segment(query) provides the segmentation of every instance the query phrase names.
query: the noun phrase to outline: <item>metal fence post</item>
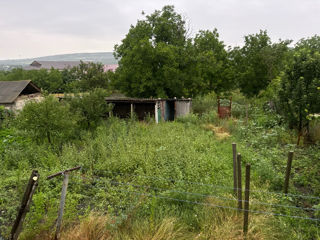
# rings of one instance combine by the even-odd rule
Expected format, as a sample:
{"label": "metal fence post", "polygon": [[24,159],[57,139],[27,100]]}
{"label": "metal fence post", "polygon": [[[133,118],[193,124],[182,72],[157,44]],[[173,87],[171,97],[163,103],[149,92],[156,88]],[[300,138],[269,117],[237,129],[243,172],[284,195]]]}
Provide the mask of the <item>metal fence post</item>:
{"label": "metal fence post", "polygon": [[62,187],[60,203],[59,208],[57,221],[55,237],[55,240],[59,239],[60,235],[60,230],[62,221],[63,213],[65,202],[67,191],[69,176],[69,174],[67,173],[65,173]]}
{"label": "metal fence post", "polygon": [[60,230],[62,221],[63,213],[65,202],[67,191],[69,177],[69,173],[73,171],[78,170],[82,167],[79,166],[78,167],[67,169],[67,170],[56,173],[47,177],[47,180],[51,179],[58,176],[63,175],[64,177],[61,194],[60,203],[58,212],[58,216],[57,220],[55,236],[54,239],[57,240],[59,239],[60,235]]}
{"label": "metal fence post", "polygon": [[243,231],[245,235],[246,235],[248,231],[248,227],[249,221],[248,222],[249,212],[249,202],[250,184],[250,164],[247,164],[246,167],[245,185],[245,195],[244,212],[244,220]]}
{"label": "metal fence post", "polygon": [[236,147],[236,143],[232,143],[233,159],[233,173],[234,189],[234,195],[237,196],[237,156]]}
{"label": "metal fence post", "polygon": [[284,193],[286,194],[288,193],[289,181],[291,169],[293,157],[293,153],[295,152],[291,151],[290,151],[288,155],[288,158],[286,172],[284,186]]}
{"label": "metal fence post", "polygon": [[237,174],[238,182],[237,180],[238,186],[238,208],[241,209],[242,209],[242,188],[241,171],[241,155],[239,152],[237,155]]}

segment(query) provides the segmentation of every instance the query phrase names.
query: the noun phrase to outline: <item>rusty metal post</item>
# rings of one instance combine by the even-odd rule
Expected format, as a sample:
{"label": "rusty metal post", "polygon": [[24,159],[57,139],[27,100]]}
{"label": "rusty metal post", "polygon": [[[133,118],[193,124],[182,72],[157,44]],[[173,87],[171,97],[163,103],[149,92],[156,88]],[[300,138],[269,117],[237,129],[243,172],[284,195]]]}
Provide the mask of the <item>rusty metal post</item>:
{"label": "rusty metal post", "polygon": [[237,196],[237,156],[236,147],[236,143],[232,143],[233,159],[233,174],[234,190],[234,195]]}
{"label": "rusty metal post", "polygon": [[293,157],[294,152],[292,151],[290,151],[288,155],[288,158],[286,172],[284,186],[284,193],[286,194],[288,193],[289,181],[291,169]]}
{"label": "rusty metal post", "polygon": [[242,189],[241,172],[241,155],[239,152],[237,155],[237,174],[238,182],[237,180],[238,188],[238,208],[241,209],[242,209]]}
{"label": "rusty metal post", "polygon": [[33,170],[31,175],[25,192],[22,201],[18,214],[12,228],[11,233],[10,240],[14,240],[18,239],[19,235],[22,230],[23,221],[24,221],[26,215],[29,210],[29,207],[31,203],[32,199],[32,197],[38,184],[39,176],[40,176],[37,170]]}
{"label": "rusty metal post", "polygon": [[249,215],[249,202],[250,184],[250,164],[247,164],[246,167],[245,185],[245,195],[244,212],[244,220],[243,231],[244,235],[246,235],[248,231],[248,227],[249,221],[248,219]]}

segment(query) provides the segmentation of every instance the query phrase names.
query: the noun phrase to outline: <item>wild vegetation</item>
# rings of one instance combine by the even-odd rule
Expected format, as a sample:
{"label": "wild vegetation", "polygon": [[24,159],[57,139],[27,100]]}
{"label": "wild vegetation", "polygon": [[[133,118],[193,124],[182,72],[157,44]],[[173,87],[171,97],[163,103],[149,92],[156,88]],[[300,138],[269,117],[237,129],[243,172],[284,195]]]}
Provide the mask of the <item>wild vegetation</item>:
{"label": "wild vegetation", "polygon": [[[60,72],[56,70],[25,71],[21,69],[0,73],[0,80],[31,79],[47,92],[83,92],[78,94],[67,94],[61,102],[49,95],[40,103],[28,103],[20,113],[13,113],[0,108],[0,212],[0,237],[8,237],[28,179],[32,169],[37,169],[40,174],[40,181],[25,221],[21,239],[52,239],[60,197],[62,177],[46,180],[49,175],[71,167],[81,166],[81,170],[70,175],[61,239],[243,239],[242,226],[243,213],[235,210],[237,203],[233,194],[232,159],[231,143],[236,142],[244,164],[251,163],[251,208],[249,229],[247,239],[320,239],[319,221],[313,221],[320,218],[320,153],[319,149],[320,135],[319,119],[320,105],[320,37],[316,36],[299,41],[293,48],[289,46],[290,41],[271,42],[266,31],[246,36],[244,47],[226,49],[217,31],[200,31],[193,39],[188,36],[184,19],[169,5],[133,25],[120,45],[115,46],[115,54],[119,59],[119,69],[114,73],[104,73],[100,64],[82,64],[77,68]],[[136,121],[134,117],[124,120],[106,116],[112,107],[105,103],[104,97],[114,91],[119,91],[133,97],[193,97],[193,113],[176,121],[156,124],[149,118],[142,122]],[[232,118],[222,120],[217,117],[217,95],[228,98],[232,96]],[[289,189],[290,195],[276,194],[282,191],[288,151],[295,151]],[[306,199],[303,195],[314,196]]]}
{"label": "wild vegetation", "polygon": [[[234,94],[234,118],[223,120],[217,118],[215,100],[214,96],[196,99],[194,103],[194,109],[197,113],[170,123],[138,122],[133,119],[123,120],[112,118],[102,121],[96,129],[87,131],[85,125],[79,124],[77,137],[66,139],[60,148],[59,141],[50,142],[43,136],[43,142],[38,142],[37,134],[29,134],[30,129],[16,128],[14,123],[1,131],[1,210],[1,235],[7,236],[27,180],[32,169],[38,169],[41,175],[38,189],[33,199],[33,203],[27,217],[21,239],[49,239],[53,231],[59,202],[62,179],[46,180],[46,176],[64,169],[78,165],[82,166],[81,173],[72,174],[69,185],[64,218],[63,236],[67,239],[195,239],[219,239],[223,236],[227,239],[242,239],[242,213],[232,210],[216,208],[209,205],[236,207],[236,201],[225,201],[224,198],[233,199],[232,191],[232,157],[231,142],[238,142],[238,151],[242,153],[244,163],[250,163],[252,167],[252,190],[282,191],[287,154],[291,150],[295,151],[293,170],[290,187],[290,193],[319,196],[319,146],[296,147],[296,134],[280,123],[282,118],[272,111],[267,111],[258,105],[249,105],[249,122],[245,124],[245,106],[244,97]],[[312,221],[264,215],[250,214],[249,239],[287,239],[288,235],[295,239],[316,239],[319,235],[318,224]],[[315,199],[287,198],[262,192],[252,192],[251,200],[265,203],[318,208],[319,201]],[[306,212],[300,209],[278,207],[274,208],[267,205],[252,205],[251,210],[271,212],[304,217],[316,217],[316,212]],[[197,107],[209,102],[213,110],[203,111]],[[193,201],[207,204],[202,205],[176,201],[172,199]],[[213,126],[221,128],[226,135],[222,136]],[[204,195],[191,195],[184,192],[200,193]],[[210,185],[228,187],[227,189],[214,187]],[[151,195],[159,195],[165,198],[156,198]]]}

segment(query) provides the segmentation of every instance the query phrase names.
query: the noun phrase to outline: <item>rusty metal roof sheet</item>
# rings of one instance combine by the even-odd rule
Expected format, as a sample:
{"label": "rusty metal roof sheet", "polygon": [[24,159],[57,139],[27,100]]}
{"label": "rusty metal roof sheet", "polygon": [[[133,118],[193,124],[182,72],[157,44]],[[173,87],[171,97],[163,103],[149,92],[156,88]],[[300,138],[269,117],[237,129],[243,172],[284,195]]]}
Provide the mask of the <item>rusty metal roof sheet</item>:
{"label": "rusty metal roof sheet", "polygon": [[20,81],[0,81],[0,104],[11,103],[15,101],[16,99],[28,85],[31,85],[36,91],[40,92],[40,88],[39,90],[34,84],[32,84],[31,80],[22,80]]}

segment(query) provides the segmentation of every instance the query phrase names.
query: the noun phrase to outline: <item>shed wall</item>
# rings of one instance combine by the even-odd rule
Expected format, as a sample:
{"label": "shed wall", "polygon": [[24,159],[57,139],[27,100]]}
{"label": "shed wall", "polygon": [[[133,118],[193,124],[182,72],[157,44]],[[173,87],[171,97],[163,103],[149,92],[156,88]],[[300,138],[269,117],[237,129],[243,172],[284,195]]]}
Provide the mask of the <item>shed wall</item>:
{"label": "shed wall", "polygon": [[7,104],[3,104],[3,106],[7,109],[14,111],[18,111],[23,109],[23,108],[27,103],[32,101],[39,102],[43,99],[41,93],[34,93],[36,94],[23,95],[19,96],[13,103]]}
{"label": "shed wall", "polygon": [[177,100],[175,103],[175,118],[182,116],[184,116],[190,113],[191,109],[191,101],[181,101]]}
{"label": "shed wall", "polygon": [[137,116],[139,120],[143,120],[148,117],[150,117],[154,118],[155,114],[155,103],[135,103],[133,104],[134,112]]}

